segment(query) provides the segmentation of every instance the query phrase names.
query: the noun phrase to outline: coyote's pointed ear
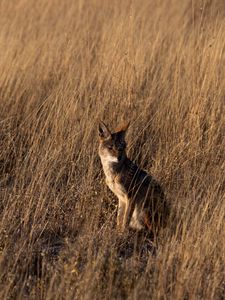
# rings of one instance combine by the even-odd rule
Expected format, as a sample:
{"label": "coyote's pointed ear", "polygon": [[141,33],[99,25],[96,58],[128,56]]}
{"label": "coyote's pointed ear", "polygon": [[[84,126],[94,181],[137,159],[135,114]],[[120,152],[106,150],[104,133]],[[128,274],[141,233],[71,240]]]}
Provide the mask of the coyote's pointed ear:
{"label": "coyote's pointed ear", "polygon": [[99,137],[103,139],[109,139],[111,137],[111,133],[107,126],[104,124],[105,123],[101,121],[99,124]]}
{"label": "coyote's pointed ear", "polygon": [[124,140],[125,138],[126,132],[128,128],[130,123],[128,122],[129,123],[124,123],[123,125],[116,129],[116,133],[119,137],[119,138]]}

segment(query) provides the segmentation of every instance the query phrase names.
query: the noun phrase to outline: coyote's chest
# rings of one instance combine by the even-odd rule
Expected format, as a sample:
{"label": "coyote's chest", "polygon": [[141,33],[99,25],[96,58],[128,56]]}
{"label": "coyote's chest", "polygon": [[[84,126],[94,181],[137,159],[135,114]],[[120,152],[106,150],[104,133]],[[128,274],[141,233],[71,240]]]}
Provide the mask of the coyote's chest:
{"label": "coyote's chest", "polygon": [[107,185],[110,189],[117,197],[122,198],[120,197],[124,197],[126,196],[126,192],[123,186],[119,182],[117,177],[114,178],[110,177],[106,177],[106,183]]}
{"label": "coyote's chest", "polygon": [[113,170],[112,164],[110,162],[102,160],[103,169],[106,177],[106,183],[107,185],[110,189],[117,197],[121,198],[126,196],[126,192],[124,186],[120,183],[119,179],[119,175],[115,174],[115,173]]}

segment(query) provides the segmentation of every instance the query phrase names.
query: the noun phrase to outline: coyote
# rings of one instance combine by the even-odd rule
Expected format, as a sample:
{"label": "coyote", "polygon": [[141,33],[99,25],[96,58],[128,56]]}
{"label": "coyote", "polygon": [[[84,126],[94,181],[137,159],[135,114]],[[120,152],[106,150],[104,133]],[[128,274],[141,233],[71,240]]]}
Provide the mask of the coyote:
{"label": "coyote", "polygon": [[123,126],[119,129],[112,133],[106,125],[101,121],[99,124],[99,135],[100,139],[99,154],[106,178],[106,183],[111,190],[118,198],[119,202],[117,216],[117,228],[120,233],[124,232],[127,227],[130,227],[136,230],[146,229],[154,234],[160,227],[165,225],[166,218],[168,214],[168,209],[163,190],[159,184],[153,177],[142,170],[126,156],[126,149],[125,134],[129,125],[128,124]]}

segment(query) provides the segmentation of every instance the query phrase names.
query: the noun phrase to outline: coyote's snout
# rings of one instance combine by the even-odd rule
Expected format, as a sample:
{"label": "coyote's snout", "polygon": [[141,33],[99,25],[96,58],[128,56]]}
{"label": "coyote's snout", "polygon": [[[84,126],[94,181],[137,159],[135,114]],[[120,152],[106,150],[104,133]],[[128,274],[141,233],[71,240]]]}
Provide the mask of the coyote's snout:
{"label": "coyote's snout", "polygon": [[127,226],[131,227],[138,230],[145,228],[151,231],[157,231],[163,224],[164,226],[168,213],[168,209],[163,190],[153,177],[141,169],[126,156],[126,148],[125,135],[128,125],[124,125],[119,129],[112,133],[106,125],[102,122],[99,123],[99,136],[100,138],[99,153],[106,179],[106,183],[113,193],[118,197],[119,201],[117,217],[117,226],[119,231],[123,232]]}

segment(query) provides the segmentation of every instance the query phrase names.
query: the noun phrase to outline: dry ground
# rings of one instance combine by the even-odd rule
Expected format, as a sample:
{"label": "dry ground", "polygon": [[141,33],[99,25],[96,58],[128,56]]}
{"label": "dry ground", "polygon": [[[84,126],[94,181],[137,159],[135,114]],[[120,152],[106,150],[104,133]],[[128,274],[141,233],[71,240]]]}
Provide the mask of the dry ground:
{"label": "dry ground", "polygon": [[[201,1],[159,0],[109,0],[75,0],[1,0],[0,5],[0,278],[0,299],[222,299],[225,295],[224,259],[225,247],[224,225],[225,213],[225,140],[225,4],[223,0]],[[168,199],[172,206],[172,215],[169,227],[160,232],[154,249],[150,249],[145,242],[136,243],[136,234],[128,234],[119,239],[115,231],[116,199],[106,187],[97,151],[98,142],[97,125],[101,118],[114,127],[123,120],[131,121],[128,137],[129,154],[140,165],[152,173],[163,185]]]}

